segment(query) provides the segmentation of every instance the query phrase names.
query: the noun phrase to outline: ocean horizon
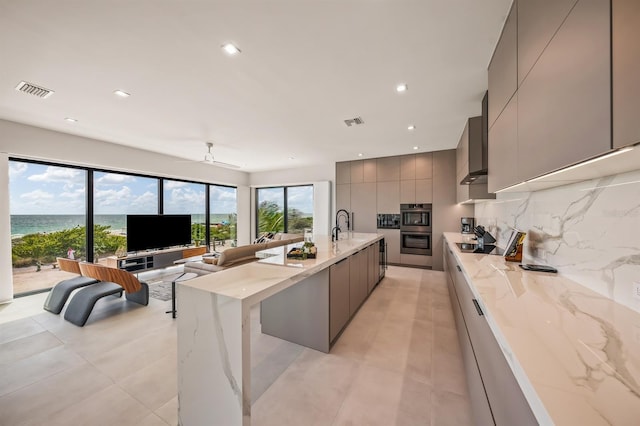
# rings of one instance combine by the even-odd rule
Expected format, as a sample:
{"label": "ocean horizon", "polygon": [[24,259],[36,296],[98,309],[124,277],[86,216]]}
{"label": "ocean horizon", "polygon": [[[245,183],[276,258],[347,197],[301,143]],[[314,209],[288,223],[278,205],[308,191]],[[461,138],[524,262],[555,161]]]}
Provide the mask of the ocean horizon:
{"label": "ocean horizon", "polygon": [[[17,238],[28,234],[47,233],[82,227],[86,225],[86,215],[54,215],[11,215],[11,238]],[[126,229],[126,214],[120,215],[94,215],[94,224],[107,225],[111,227],[112,232],[119,232],[124,233]],[[229,220],[229,216],[234,214],[211,214],[211,223],[218,223]],[[205,214],[192,214],[192,222],[201,223],[205,222]]]}

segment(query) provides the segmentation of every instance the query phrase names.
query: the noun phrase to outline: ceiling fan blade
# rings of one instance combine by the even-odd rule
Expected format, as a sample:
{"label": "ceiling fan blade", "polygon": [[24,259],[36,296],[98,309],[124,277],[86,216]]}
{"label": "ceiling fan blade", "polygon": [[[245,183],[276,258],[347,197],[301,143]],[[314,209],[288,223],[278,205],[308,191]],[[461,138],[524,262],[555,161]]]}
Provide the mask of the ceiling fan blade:
{"label": "ceiling fan blade", "polygon": [[214,160],[213,162],[209,163],[210,164],[211,164],[223,167],[235,169],[239,169],[242,167],[234,164],[233,164],[222,162]]}

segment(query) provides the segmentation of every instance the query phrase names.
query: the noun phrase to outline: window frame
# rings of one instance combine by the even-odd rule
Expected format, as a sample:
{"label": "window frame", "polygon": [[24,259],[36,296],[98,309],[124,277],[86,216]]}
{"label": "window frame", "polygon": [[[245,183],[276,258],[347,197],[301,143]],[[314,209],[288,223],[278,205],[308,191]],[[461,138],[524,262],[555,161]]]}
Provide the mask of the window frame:
{"label": "window frame", "polygon": [[[255,188],[254,198],[255,198],[254,214],[255,218],[255,234],[256,238],[260,236],[259,225],[259,206],[260,204],[259,199],[258,192],[263,189],[283,189],[283,194],[284,200],[283,204],[284,224],[284,233],[288,233],[289,218],[288,199],[288,189],[291,188],[306,187],[310,187],[313,192],[314,186],[313,184],[297,184],[295,185],[281,185],[258,187]],[[312,216],[313,218],[313,211]]]}

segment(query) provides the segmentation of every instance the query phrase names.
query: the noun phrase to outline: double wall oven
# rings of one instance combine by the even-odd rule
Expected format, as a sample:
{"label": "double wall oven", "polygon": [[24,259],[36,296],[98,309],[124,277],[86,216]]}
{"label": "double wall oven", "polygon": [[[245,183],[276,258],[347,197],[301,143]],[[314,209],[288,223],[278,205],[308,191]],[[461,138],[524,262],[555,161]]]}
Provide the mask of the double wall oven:
{"label": "double wall oven", "polygon": [[400,208],[400,212],[401,253],[408,254],[425,255],[432,256],[432,204],[401,204]]}

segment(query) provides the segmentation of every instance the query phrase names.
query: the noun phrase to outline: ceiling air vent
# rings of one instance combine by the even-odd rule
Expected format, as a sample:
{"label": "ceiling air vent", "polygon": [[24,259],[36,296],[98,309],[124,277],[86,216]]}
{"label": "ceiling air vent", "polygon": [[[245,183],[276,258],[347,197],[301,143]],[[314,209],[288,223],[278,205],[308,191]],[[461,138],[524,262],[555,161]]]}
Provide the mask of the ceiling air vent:
{"label": "ceiling air vent", "polygon": [[45,88],[23,81],[22,81],[16,86],[16,90],[29,94],[45,99],[54,93],[54,91]]}
{"label": "ceiling air vent", "polygon": [[344,120],[345,124],[349,127],[350,127],[353,125],[360,125],[364,123],[363,119],[360,117],[354,117],[356,118]]}

